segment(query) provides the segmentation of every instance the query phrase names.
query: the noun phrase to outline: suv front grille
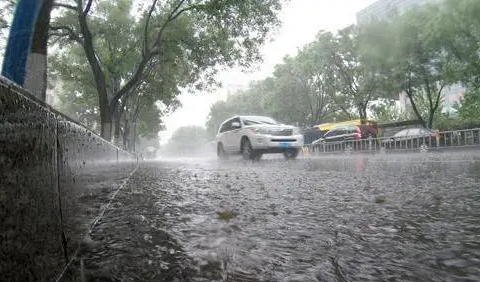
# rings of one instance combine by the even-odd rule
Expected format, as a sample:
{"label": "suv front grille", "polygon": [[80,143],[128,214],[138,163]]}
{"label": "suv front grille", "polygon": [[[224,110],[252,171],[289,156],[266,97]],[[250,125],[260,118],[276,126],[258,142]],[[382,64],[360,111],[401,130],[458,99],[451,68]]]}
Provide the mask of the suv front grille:
{"label": "suv front grille", "polygon": [[272,132],[272,135],[275,136],[291,136],[293,132],[293,130],[291,129],[282,129],[284,130],[280,130]]}

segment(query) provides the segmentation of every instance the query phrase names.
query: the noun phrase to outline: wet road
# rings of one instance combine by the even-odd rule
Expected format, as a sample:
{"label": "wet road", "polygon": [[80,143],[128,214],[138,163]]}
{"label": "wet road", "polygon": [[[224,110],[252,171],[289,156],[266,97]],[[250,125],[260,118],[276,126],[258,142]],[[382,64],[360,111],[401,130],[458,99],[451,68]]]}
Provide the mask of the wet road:
{"label": "wet road", "polygon": [[213,159],[173,159],[144,163],[118,195],[92,234],[91,240],[81,253],[86,275],[101,281],[480,281],[480,154],[448,154],[329,157],[296,160],[268,159],[253,163],[235,159],[221,162]]}

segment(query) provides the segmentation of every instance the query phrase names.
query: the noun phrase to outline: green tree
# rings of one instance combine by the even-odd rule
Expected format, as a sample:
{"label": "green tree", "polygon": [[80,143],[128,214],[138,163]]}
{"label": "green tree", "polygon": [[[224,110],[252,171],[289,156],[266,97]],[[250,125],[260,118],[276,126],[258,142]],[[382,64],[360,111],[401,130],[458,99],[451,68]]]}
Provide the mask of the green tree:
{"label": "green tree", "polygon": [[99,118],[98,99],[95,93],[95,83],[89,67],[83,55],[83,50],[77,46],[73,46],[66,52],[50,54],[49,63],[49,79],[51,86],[56,86],[50,90],[58,99],[57,107],[59,111],[67,115],[95,131],[99,134],[99,128],[100,122]]}
{"label": "green tree", "polygon": [[207,118],[206,125],[207,136],[211,139],[215,137],[220,126],[223,121],[232,116],[232,112],[227,101],[218,101],[211,106],[209,110],[209,114]]}
{"label": "green tree", "polygon": [[443,6],[430,8],[430,26],[426,27],[431,29],[434,33],[437,44],[441,46],[444,57],[449,60],[447,67],[444,67],[443,78],[448,82],[453,82],[462,81],[467,87],[467,91],[461,101],[455,107],[458,114],[458,119],[439,113],[433,123],[441,129],[451,129],[460,126],[460,123],[467,124],[478,124],[480,121],[478,117],[480,113],[480,98],[478,89],[480,89],[480,59],[478,56],[480,49],[480,20],[478,16],[480,12],[480,2],[473,0],[458,1],[452,0],[447,0],[443,2]]}
{"label": "green tree", "polygon": [[5,18],[4,13],[5,15],[4,9],[0,9],[0,29],[2,29],[2,31],[7,28],[8,28],[8,24],[6,20],[3,18]]}
{"label": "green tree", "polygon": [[7,21],[13,16],[13,10],[15,5],[15,1],[13,0],[6,0],[1,2],[0,5],[0,34],[2,35],[1,39],[6,39],[5,34],[10,25],[8,24],[11,24]]}
{"label": "green tree", "polygon": [[[145,72],[142,80],[130,95],[128,100],[124,98],[114,114],[117,120],[115,124],[115,136],[114,140],[118,145],[122,145],[127,149],[134,150],[135,136],[143,137],[157,134],[161,123],[160,116],[178,107],[178,102],[176,98],[179,92],[178,86],[182,86],[186,76],[176,72],[181,68],[170,69],[170,64],[175,58],[171,56],[172,52],[166,52],[160,69],[155,69],[150,66]],[[98,101],[95,80],[81,46],[66,44],[60,51],[50,55],[50,78],[57,84],[61,84],[62,88],[57,95],[60,101],[59,110],[97,131],[100,124]],[[129,30],[134,34],[136,29],[134,20],[129,16],[131,7],[128,1],[119,1],[115,4],[108,2],[100,2],[98,7],[100,18],[92,23],[92,29],[101,38],[97,41],[98,51],[106,61],[102,61],[107,76],[110,96],[120,87],[121,81],[127,78],[134,63],[131,55],[136,52],[135,46],[122,43],[126,40],[115,32],[115,28]],[[53,34],[54,40],[65,41],[62,32]],[[155,105],[159,103],[163,105],[163,111]],[[138,131],[136,125],[140,126]]]}
{"label": "green tree", "polygon": [[275,94],[270,96],[270,107],[269,112],[273,112],[276,117],[281,118],[286,122],[296,124],[300,126],[312,126],[318,124],[326,119],[334,113],[335,109],[333,99],[336,92],[335,83],[335,78],[333,74],[333,69],[330,64],[328,51],[332,43],[333,38],[330,32],[320,32],[317,37],[317,40],[307,45],[294,57],[285,57],[283,63],[275,67],[273,89]]}
{"label": "green tree", "polygon": [[335,96],[336,104],[344,113],[348,114],[354,108],[359,118],[363,119],[367,119],[367,110],[371,102],[382,98],[387,100],[392,98],[391,83],[388,78],[388,73],[387,66],[381,53],[372,52],[371,43],[379,40],[372,35],[376,35],[376,30],[371,27],[362,29],[353,25],[339,31],[335,38],[335,43],[330,48],[331,55],[330,57],[331,63],[335,68],[335,74],[337,83]]}
{"label": "green tree", "polygon": [[101,135],[110,141],[112,134],[112,125],[118,105],[129,96],[142,80],[145,72],[150,66],[158,67],[165,53],[175,46],[182,52],[175,54],[176,60],[170,62],[176,68],[175,62],[188,60],[189,64],[179,64],[183,72],[188,73],[190,79],[187,84],[200,88],[213,82],[212,76],[220,65],[232,66],[234,65],[247,66],[251,63],[259,60],[259,48],[263,43],[272,28],[276,27],[278,23],[277,13],[281,8],[281,0],[258,1],[252,0],[239,1],[219,0],[195,1],[177,0],[161,1],[153,0],[151,5],[144,11],[140,22],[142,26],[140,34],[127,32],[120,28],[113,29],[115,33],[124,38],[123,44],[138,47],[136,52],[129,55],[135,63],[128,73],[128,77],[121,81],[117,90],[109,88],[108,76],[102,63],[106,60],[98,50],[98,34],[91,32],[98,17],[92,17],[98,11],[92,10],[93,1],[75,0],[75,6],[64,4],[57,4],[67,10],[53,28],[82,46],[93,74],[99,102],[100,118],[102,127]]}
{"label": "green tree", "polygon": [[246,90],[241,90],[231,95],[224,101],[219,101],[213,104],[210,108],[206,123],[206,130],[208,138],[212,138],[216,135],[221,123],[227,119],[236,115],[269,115],[266,98],[265,90],[267,91],[269,79],[256,82],[252,82]]}
{"label": "green tree", "polygon": [[405,119],[406,114],[399,109],[395,104],[389,103],[380,103],[372,106],[373,114],[373,119],[377,121],[378,122],[388,122],[401,121]]}
{"label": "green tree", "polygon": [[456,59],[457,72],[461,75],[460,79],[469,84],[469,87],[480,88],[480,59],[478,55],[480,48],[480,19],[478,16],[480,13],[480,2],[475,0],[464,0],[460,1],[452,0],[444,0],[445,7],[435,12],[439,13],[438,19],[442,19],[435,22],[436,26],[435,32],[438,34],[446,51]]}
{"label": "green tree", "polygon": [[462,122],[469,124],[480,124],[480,91],[476,89],[469,89],[464,95],[459,104],[457,104],[455,108],[457,109],[458,115]]}
{"label": "green tree", "polygon": [[4,58],[3,57],[6,41],[8,39],[8,35],[10,24],[10,20],[12,19],[13,15],[13,10],[15,6],[15,0],[6,0],[0,2],[0,57]]}
{"label": "green tree", "polygon": [[[315,41],[303,47],[295,57],[286,56],[282,64],[276,65],[273,76],[250,85],[247,89],[224,102],[219,102],[212,106],[207,124],[207,131],[213,136],[221,122],[235,113],[240,114],[254,113],[268,115],[280,121],[306,127],[329,121],[351,119],[362,113],[362,117],[366,118],[367,104],[377,98],[391,99],[391,92],[386,92],[384,84],[387,80],[386,69],[379,63],[383,68],[373,69],[376,65],[360,63],[359,59],[372,59],[373,55],[364,56],[359,47],[346,47],[340,53],[340,37],[328,32],[320,31]],[[343,39],[346,43],[358,45],[358,35],[349,39]],[[347,48],[355,49],[355,55]]]}
{"label": "green tree", "polygon": [[[437,31],[438,31],[439,24],[442,20],[439,6],[430,5],[410,11],[396,19],[396,32],[391,40],[395,42],[396,47],[395,52],[393,57],[394,63],[392,70],[393,77],[399,87],[399,92],[404,91],[408,97],[414,113],[421,122],[424,127],[431,128],[433,124],[435,116],[440,107],[442,98],[442,92],[445,86],[458,80],[456,75],[454,57],[444,49],[444,40]],[[426,103],[428,107],[425,114],[417,106],[422,103]]]}
{"label": "green tree", "polygon": [[[187,71],[191,66],[187,57],[182,61],[177,58],[184,51],[175,43],[166,41],[162,58],[154,58],[153,63],[147,66],[141,80],[121,102],[112,114],[116,120],[113,140],[119,145],[123,145],[127,149],[134,150],[135,136],[139,134],[157,134],[160,121],[157,115],[166,113],[178,107],[176,97],[180,92],[179,87],[185,86],[190,79],[192,74]],[[108,85],[109,97],[121,88],[121,82],[127,80],[135,64],[135,54],[140,53],[137,45],[133,44],[136,40],[135,35],[143,34],[142,25],[138,23],[130,16],[132,7],[130,1],[123,0],[112,3],[108,1],[99,2],[97,9],[98,18],[91,21],[91,29],[97,36],[96,44],[99,57],[104,58],[102,64]],[[61,110],[77,119],[87,117],[91,120],[81,120],[91,126],[100,124],[98,116],[100,111],[98,104],[97,85],[89,64],[85,57],[83,47],[76,44],[69,44],[69,39],[65,39],[64,29],[54,28],[53,39],[64,46],[60,51],[51,56],[51,66],[52,78],[57,78],[65,85],[68,90],[60,93]],[[141,125],[141,129],[149,129],[153,132],[137,131],[137,125]],[[163,106],[161,111],[154,105],[158,102]],[[73,20],[65,16],[56,22],[69,20]],[[130,34],[126,39],[122,34]],[[151,119],[154,115],[158,118]]]}

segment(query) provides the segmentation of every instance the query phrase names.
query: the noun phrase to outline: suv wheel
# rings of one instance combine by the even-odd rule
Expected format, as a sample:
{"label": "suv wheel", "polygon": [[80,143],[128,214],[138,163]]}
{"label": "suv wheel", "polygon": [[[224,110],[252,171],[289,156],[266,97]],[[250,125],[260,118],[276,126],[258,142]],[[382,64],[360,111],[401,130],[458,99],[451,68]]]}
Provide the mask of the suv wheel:
{"label": "suv wheel", "polygon": [[289,149],[284,152],[283,151],[283,155],[284,155],[286,159],[296,159],[299,153],[299,149]]}
{"label": "suv wheel", "polygon": [[241,149],[242,155],[245,160],[254,160],[256,155],[255,152],[252,147],[250,142],[246,137],[244,140],[243,138],[241,145]]}
{"label": "suv wheel", "polygon": [[256,161],[260,161],[263,155],[262,153],[256,152],[254,155],[254,160]]}
{"label": "suv wheel", "polygon": [[226,154],[222,143],[218,143],[217,148],[217,157],[220,159],[226,159],[227,157],[227,155]]}

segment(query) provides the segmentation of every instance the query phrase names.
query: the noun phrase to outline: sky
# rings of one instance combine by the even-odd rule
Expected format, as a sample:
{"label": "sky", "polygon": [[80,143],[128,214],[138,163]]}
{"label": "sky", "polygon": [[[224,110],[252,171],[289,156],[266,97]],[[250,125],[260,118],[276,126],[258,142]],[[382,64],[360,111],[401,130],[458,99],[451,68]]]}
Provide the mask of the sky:
{"label": "sky", "polygon": [[223,87],[210,93],[182,94],[179,98],[183,106],[169,116],[163,118],[167,130],[160,132],[160,144],[165,144],[176,129],[182,126],[191,125],[205,126],[210,107],[215,102],[226,98],[228,92],[233,93],[237,90],[247,86],[251,81],[263,79],[271,75],[276,64],[281,63],[285,55],[295,55],[298,48],[314,40],[319,30],[335,31],[356,22],[355,17],[357,12],[375,2],[374,0],[291,0],[284,8],[280,16],[283,23],[281,28],[277,32],[272,41],[264,45],[262,49],[263,57],[263,62],[246,74],[234,69],[219,74],[218,78]]}

